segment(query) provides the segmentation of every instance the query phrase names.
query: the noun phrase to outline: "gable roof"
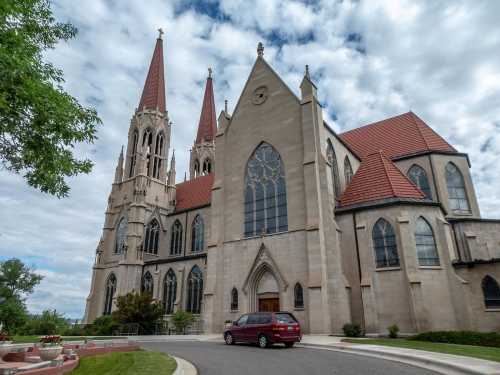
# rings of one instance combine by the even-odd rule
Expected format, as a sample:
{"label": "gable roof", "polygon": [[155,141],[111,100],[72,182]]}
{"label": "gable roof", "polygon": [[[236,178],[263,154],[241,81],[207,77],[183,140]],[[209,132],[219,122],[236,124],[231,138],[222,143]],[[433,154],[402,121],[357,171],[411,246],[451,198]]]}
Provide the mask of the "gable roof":
{"label": "gable roof", "polygon": [[161,38],[158,38],[157,40],[147,76],[141,97],[138,109],[140,112],[144,109],[157,109],[162,112],[166,112],[165,86],[164,71],[163,48],[163,43]]}
{"label": "gable roof", "polygon": [[196,178],[176,185],[176,206],[175,211],[177,212],[204,206],[210,204],[211,200],[211,193],[214,177],[213,179],[213,173]]}
{"label": "gable roof", "polygon": [[340,206],[342,207],[376,201],[389,198],[401,198],[421,200],[425,200],[425,194],[419,189],[402,173],[400,169],[380,151],[365,156],[360,165],[351,182],[340,198]]}
{"label": "gable roof", "polygon": [[204,96],[200,118],[198,128],[197,135],[195,143],[200,144],[206,141],[213,141],[215,137],[217,129],[216,122],[216,114],[213,87],[212,77],[209,75],[206,82],[206,86]]}
{"label": "gable roof", "polygon": [[388,158],[392,159],[403,156],[416,154],[421,152],[430,151],[458,152],[416,115],[412,111],[358,128],[339,134],[339,137],[344,140],[359,157],[363,158],[375,152],[382,151]]}

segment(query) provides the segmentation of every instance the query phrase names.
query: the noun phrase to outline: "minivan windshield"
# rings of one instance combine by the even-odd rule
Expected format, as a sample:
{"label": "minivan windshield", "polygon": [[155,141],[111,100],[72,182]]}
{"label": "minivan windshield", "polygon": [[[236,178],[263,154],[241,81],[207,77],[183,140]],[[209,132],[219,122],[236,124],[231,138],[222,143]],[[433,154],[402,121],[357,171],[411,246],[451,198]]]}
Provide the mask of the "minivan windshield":
{"label": "minivan windshield", "polygon": [[296,323],[296,321],[291,314],[283,313],[277,313],[276,315],[276,319],[277,323],[284,324],[291,324]]}

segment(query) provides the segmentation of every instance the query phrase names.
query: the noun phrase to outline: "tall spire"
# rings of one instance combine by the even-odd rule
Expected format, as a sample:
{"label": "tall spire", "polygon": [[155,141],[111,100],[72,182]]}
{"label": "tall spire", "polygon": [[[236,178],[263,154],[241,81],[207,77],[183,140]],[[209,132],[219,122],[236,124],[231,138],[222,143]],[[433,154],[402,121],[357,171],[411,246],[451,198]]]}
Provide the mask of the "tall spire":
{"label": "tall spire", "polygon": [[146,108],[149,109],[157,109],[162,112],[166,111],[164,67],[163,52],[163,39],[162,41],[163,30],[160,28],[153,55],[139,104],[138,110],[141,111]]}
{"label": "tall spire", "polygon": [[214,97],[213,89],[212,76],[212,70],[210,67],[208,70],[209,73],[207,79],[202,108],[201,112],[195,144],[200,144],[206,141],[213,141],[215,137],[217,129],[216,126],[216,117]]}

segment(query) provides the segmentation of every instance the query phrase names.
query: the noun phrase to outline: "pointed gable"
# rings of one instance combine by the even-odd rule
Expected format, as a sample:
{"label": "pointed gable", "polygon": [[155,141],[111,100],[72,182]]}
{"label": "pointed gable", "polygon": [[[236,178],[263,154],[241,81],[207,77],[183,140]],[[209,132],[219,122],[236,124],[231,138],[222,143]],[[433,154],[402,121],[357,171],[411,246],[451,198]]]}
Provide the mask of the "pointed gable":
{"label": "pointed gable", "polygon": [[216,122],[216,114],[212,78],[209,70],[209,77],[207,78],[206,85],[202,107],[198,128],[197,135],[195,143],[200,144],[207,141],[213,141],[215,137],[217,129]]}
{"label": "pointed gable", "polygon": [[356,154],[362,158],[377,151],[382,150],[387,157],[391,159],[403,156],[415,154],[428,151],[433,151],[456,152],[456,150],[434,131],[422,120],[412,112],[408,112],[391,118],[374,123],[339,134],[340,138],[350,146]]}
{"label": "pointed gable", "polygon": [[175,212],[183,211],[200,207],[210,204],[211,200],[211,194],[213,182],[213,174],[208,174],[176,185],[176,205]]}
{"label": "pointed gable", "polygon": [[419,189],[381,152],[375,152],[364,157],[360,165],[351,182],[340,198],[340,206],[342,207],[376,201],[391,198],[401,198],[421,200],[425,199],[424,193]]}
{"label": "pointed gable", "polygon": [[163,48],[163,42],[161,38],[157,38],[156,44],[145,83],[141,97],[138,109],[140,112],[144,109],[157,109],[162,112],[166,112],[165,86],[164,71]]}

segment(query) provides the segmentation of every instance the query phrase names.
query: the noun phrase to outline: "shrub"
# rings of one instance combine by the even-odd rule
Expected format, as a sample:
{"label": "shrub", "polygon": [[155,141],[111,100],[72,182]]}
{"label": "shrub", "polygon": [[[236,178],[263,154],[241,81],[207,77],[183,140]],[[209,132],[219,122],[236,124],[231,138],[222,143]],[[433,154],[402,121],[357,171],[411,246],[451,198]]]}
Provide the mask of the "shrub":
{"label": "shrub", "polygon": [[139,324],[141,333],[146,334],[151,334],[155,332],[155,328],[162,318],[164,314],[164,310],[160,302],[153,300],[150,293],[129,293],[122,296],[118,296],[116,304],[117,308],[112,314],[113,320],[122,325]]}
{"label": "shrub", "polygon": [[410,337],[409,339],[413,340],[455,344],[481,346],[500,347],[500,334],[493,332],[487,333],[483,332],[465,331],[435,331],[433,332],[426,332]]}
{"label": "shrub", "polygon": [[116,331],[119,327],[119,323],[115,321],[112,315],[106,315],[98,318],[94,320],[92,327],[92,333],[96,335],[112,335],[114,331]]}
{"label": "shrub", "polygon": [[348,337],[358,337],[363,336],[363,332],[360,325],[358,324],[345,324],[343,327],[343,331],[345,336]]}
{"label": "shrub", "polygon": [[395,323],[387,328],[389,332],[389,337],[392,338],[398,338],[399,328]]}
{"label": "shrub", "polygon": [[194,321],[194,317],[192,313],[180,310],[179,310],[172,315],[171,319],[173,324],[174,324],[176,331],[177,334],[181,334],[185,333],[185,329],[191,325]]}
{"label": "shrub", "polygon": [[58,314],[56,310],[44,310],[41,315],[34,315],[30,316],[24,325],[19,329],[17,333],[24,335],[53,335],[63,333],[69,328],[69,324],[62,314]]}

